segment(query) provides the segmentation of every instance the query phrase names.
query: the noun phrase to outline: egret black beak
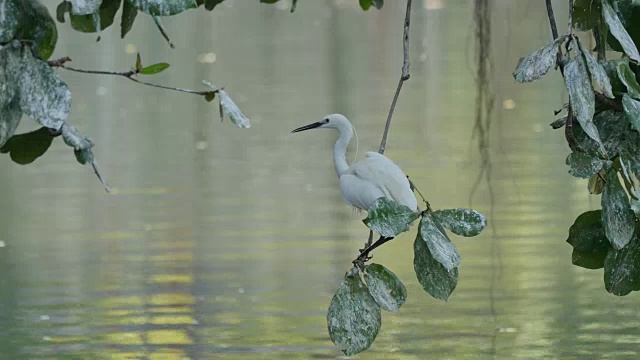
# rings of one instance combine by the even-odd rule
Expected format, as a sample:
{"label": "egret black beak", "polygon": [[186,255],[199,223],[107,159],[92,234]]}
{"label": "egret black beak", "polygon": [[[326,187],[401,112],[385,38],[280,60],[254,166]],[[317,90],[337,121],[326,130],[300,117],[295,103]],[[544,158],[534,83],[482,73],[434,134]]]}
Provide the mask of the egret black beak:
{"label": "egret black beak", "polygon": [[303,131],[320,127],[323,123],[321,122],[317,122],[315,123],[309,124],[298,128],[292,131],[292,133],[300,132]]}

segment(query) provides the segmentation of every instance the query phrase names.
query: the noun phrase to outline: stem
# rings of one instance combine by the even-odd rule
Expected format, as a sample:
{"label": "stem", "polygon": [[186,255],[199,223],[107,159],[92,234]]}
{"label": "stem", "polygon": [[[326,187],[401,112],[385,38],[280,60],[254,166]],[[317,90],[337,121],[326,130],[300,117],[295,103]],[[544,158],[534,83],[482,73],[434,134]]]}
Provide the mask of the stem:
{"label": "stem", "polygon": [[156,25],[164,39],[165,39],[171,48],[174,49],[175,47],[173,43],[171,41],[164,27],[161,22],[160,17],[156,16],[153,16],[153,19]]}
{"label": "stem", "polygon": [[359,262],[367,262],[365,261],[369,259],[368,254],[372,251],[378,247],[391,240],[395,238],[391,237],[383,237],[381,236],[377,241],[370,246],[363,250],[359,256],[354,261],[354,263]]}
{"label": "stem", "polygon": [[150,83],[140,80],[134,77],[139,71],[133,70],[126,72],[117,72],[97,70],[88,70],[69,67],[64,65],[67,62],[72,60],[68,57],[64,57],[56,60],[49,61],[48,64],[53,67],[58,67],[70,71],[88,74],[103,75],[120,76],[137,83],[149,86],[175,91],[193,94],[195,95],[204,96],[217,93],[219,89],[199,91],[188,89],[172,87]]}
{"label": "stem", "polygon": [[[551,0],[545,0],[546,2],[547,11],[551,29],[552,32],[553,40],[557,40],[559,36],[556,22],[551,2]],[[562,51],[559,49],[557,53],[556,60],[556,66],[560,68],[561,73],[564,78],[564,62],[562,58]],[[571,10],[570,13],[571,15]]]}
{"label": "stem", "polygon": [[569,0],[569,7],[568,26],[568,31],[571,36],[573,33],[573,0]]}
{"label": "stem", "polygon": [[403,60],[402,73],[394,96],[392,102],[387,118],[381,142],[378,153],[383,154],[386,146],[387,137],[391,121],[400,91],[404,82],[410,78],[409,67],[409,40],[410,20],[411,6],[412,0],[407,0],[407,4],[404,24],[403,39]]}

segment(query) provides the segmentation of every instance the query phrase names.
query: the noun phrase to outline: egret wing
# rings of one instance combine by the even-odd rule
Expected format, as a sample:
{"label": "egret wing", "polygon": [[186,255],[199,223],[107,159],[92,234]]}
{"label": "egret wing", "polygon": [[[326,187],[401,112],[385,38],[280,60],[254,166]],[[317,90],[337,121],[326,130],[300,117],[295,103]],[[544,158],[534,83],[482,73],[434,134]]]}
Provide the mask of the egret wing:
{"label": "egret wing", "polygon": [[371,182],[361,178],[353,174],[345,174],[340,177],[340,189],[346,203],[355,207],[366,211],[373,202],[379,198],[387,196],[380,188]]}

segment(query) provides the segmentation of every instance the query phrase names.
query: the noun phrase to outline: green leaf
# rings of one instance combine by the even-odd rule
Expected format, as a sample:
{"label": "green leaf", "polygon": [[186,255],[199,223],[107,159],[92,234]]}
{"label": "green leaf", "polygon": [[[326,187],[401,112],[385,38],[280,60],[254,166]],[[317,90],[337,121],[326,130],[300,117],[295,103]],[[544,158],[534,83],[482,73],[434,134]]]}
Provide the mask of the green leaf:
{"label": "green leaf", "polygon": [[18,8],[17,0],[0,0],[0,43],[6,43],[14,39],[19,23],[19,16],[20,14]]}
{"label": "green leaf", "polygon": [[32,56],[27,46],[23,50],[22,62],[23,67],[18,79],[19,93],[19,102],[20,108],[24,114],[28,115],[43,126],[57,130],[60,129],[66,120],[70,109],[71,101],[71,93],[66,84],[62,81],[57,73],[47,63]]}
{"label": "green leaf", "polygon": [[382,236],[392,238],[403,232],[408,231],[412,222],[417,219],[419,215],[406,206],[397,203],[387,198],[382,197],[375,201],[368,210],[368,214],[367,218],[363,220],[364,224],[372,230],[377,232]]}
{"label": "green leaf", "polygon": [[422,216],[423,217],[420,223],[418,237],[424,241],[427,245],[430,253],[433,258],[441,264],[442,264],[447,271],[450,271],[460,265],[461,258],[455,246],[448,237],[444,229],[436,221],[432,215],[428,213]]}
{"label": "green leaf", "polygon": [[580,178],[588,178],[595,174],[601,170],[603,166],[603,161],[595,157],[582,153],[573,152],[566,158],[566,164],[570,167],[569,172],[572,176]]}
{"label": "green leaf", "polygon": [[138,52],[136,57],[136,61],[135,66],[136,71],[140,71],[143,67],[142,65],[140,53]]}
{"label": "green leaf", "polygon": [[170,65],[167,63],[155,63],[157,64],[150,65],[145,67],[141,69],[139,73],[141,74],[148,75],[156,74],[161,72],[168,68]]}
{"label": "green leaf", "polygon": [[605,172],[601,171],[597,174],[595,174],[590,177],[588,183],[588,190],[590,194],[597,195],[602,193],[604,189],[605,183],[603,179]]}
{"label": "green leaf", "polygon": [[293,13],[295,10],[297,6],[297,1],[299,0],[292,0],[292,3],[290,12]]}
{"label": "green leaf", "polygon": [[9,153],[12,160],[17,163],[23,165],[30,164],[45,153],[49,148],[54,138],[51,134],[50,130],[42,126],[40,129],[27,133],[12,136],[6,143],[5,145],[0,148],[0,152],[5,153]]}
{"label": "green leaf", "polygon": [[604,19],[609,27],[610,33],[618,40],[624,51],[630,58],[636,61],[640,61],[640,55],[637,48],[629,34],[618,17],[618,16],[610,4],[608,0],[602,0],[602,7]]}
{"label": "green leaf", "polygon": [[72,13],[76,15],[84,15],[91,14],[97,11],[100,7],[102,0],[64,0],[71,2],[72,8]]}
{"label": "green leaf", "polygon": [[613,94],[619,94],[627,91],[626,87],[619,77],[617,68],[620,63],[624,63],[629,65],[629,58],[620,58],[622,59],[609,60],[600,62],[604,69],[611,83],[612,89]]}
{"label": "green leaf", "polygon": [[0,147],[2,147],[13,135],[22,117],[22,113],[18,105],[17,97],[14,101],[0,107]]}
{"label": "green leaf", "polygon": [[630,69],[629,64],[624,62],[617,63],[617,72],[619,78],[626,87],[630,96],[636,99],[640,99],[640,85],[637,81],[634,72]]}
{"label": "green leaf", "polygon": [[622,99],[622,103],[626,114],[632,126],[635,130],[640,131],[640,101],[635,100],[626,94],[624,94]]}
{"label": "green leaf", "polygon": [[583,57],[578,56],[571,59],[565,66],[565,80],[572,106],[573,112],[585,133],[599,144],[602,145],[598,130],[593,122],[593,118],[595,111],[595,98],[589,75],[587,71]]}
{"label": "green leaf", "polygon": [[419,234],[414,243],[414,269],[418,280],[425,291],[435,298],[447,301],[450,295],[456,287],[458,278],[458,269],[456,268],[449,271],[439,262],[432,256],[426,243]]}
{"label": "green leaf", "polygon": [[602,222],[602,210],[586,211],[578,216],[569,230],[569,234],[566,241],[576,249],[582,252],[592,253],[601,252],[607,252],[610,247],[609,242],[605,234],[604,226]]}
{"label": "green leaf", "polygon": [[55,23],[47,8],[37,0],[17,0],[20,16],[18,24],[18,28],[14,38],[22,40],[20,41],[30,40],[34,54],[38,57],[45,60],[49,59],[54,50],[57,40],[57,31]]}
{"label": "green leaf", "polygon": [[602,223],[603,221],[606,236],[613,247],[617,250],[624,248],[631,240],[633,236],[635,225],[635,217],[626,194],[617,177],[617,172],[612,169],[607,173],[605,185],[601,200],[602,212]]}
{"label": "green leaf", "polygon": [[345,355],[351,356],[367,349],[375,339],[381,326],[381,313],[380,308],[359,276],[358,269],[354,267],[346,273],[344,281],[338,287],[332,299],[328,310],[327,319],[329,334],[331,339],[335,345],[342,349]]}
{"label": "green leaf", "polygon": [[566,123],[567,117],[568,116],[565,116],[552,122],[550,125],[553,129],[558,129],[564,127]]}
{"label": "green leaf", "polygon": [[640,290],[640,239],[634,237],[632,241],[621,250],[611,250],[607,255],[604,264],[604,279],[606,291],[618,296],[623,296],[628,294],[632,291]]}
{"label": "green leaf", "polygon": [[364,279],[370,293],[380,307],[388,311],[394,312],[398,310],[402,304],[406,303],[407,291],[404,285],[393,272],[379,264],[373,263],[365,267],[364,275]]}
{"label": "green leaf", "polygon": [[362,9],[366,11],[367,10],[372,6],[373,6],[378,9],[382,8],[384,4],[384,0],[359,0],[360,5]]}
{"label": "green leaf", "polygon": [[591,31],[594,27],[600,23],[601,5],[599,1],[589,0],[575,0],[573,8],[573,20],[572,24],[574,28],[583,31]]}
{"label": "green leaf", "polygon": [[70,16],[71,25],[74,30],[86,33],[92,33],[99,32],[109,27],[113,24],[115,16],[119,8],[120,8],[121,0],[103,0],[101,5],[97,11],[84,15],[77,15],[72,13]]}
{"label": "green leaf", "polygon": [[80,135],[75,127],[64,124],[61,129],[62,138],[66,144],[74,149],[74,154],[77,160],[81,164],[91,164],[95,174],[107,192],[110,192],[110,189],[101,173],[97,162],[94,157],[92,150],[94,143],[90,137]]}
{"label": "green leaf", "polygon": [[121,38],[123,39],[126,35],[132,28],[134,22],[136,18],[138,11],[128,0],[124,0],[123,5],[121,19]]}
{"label": "green leaf", "polygon": [[206,101],[209,102],[213,101],[215,99],[216,93],[214,92],[209,92],[204,95]]}
{"label": "green leaf", "polygon": [[204,0],[205,8],[205,9],[209,11],[213,10],[216,6],[223,2],[225,0]]}
{"label": "green leaf", "polygon": [[542,48],[532,53],[525,57],[520,58],[515,71],[513,73],[515,80],[522,83],[531,82],[544,76],[553,67],[556,62],[559,45],[564,41],[565,37],[560,37]]}
{"label": "green leaf", "polygon": [[169,16],[178,14],[186,10],[197,7],[197,3],[193,0],[127,0],[137,9],[153,16]]}
{"label": "green leaf", "polygon": [[599,269],[604,267],[605,259],[608,253],[607,251],[601,252],[584,252],[574,248],[572,252],[572,264],[587,269]]}
{"label": "green leaf", "polygon": [[65,0],[64,0],[57,6],[56,11],[56,17],[59,22],[64,23],[65,21],[65,15],[66,13],[70,13],[72,7],[71,3]]}
{"label": "green leaf", "polygon": [[471,209],[457,208],[459,209],[451,209],[437,210],[433,212],[433,216],[438,223],[458,235],[468,237],[472,237],[478,235],[487,225],[485,216],[479,212]]}
{"label": "green leaf", "polygon": [[598,85],[601,89],[604,95],[608,97],[613,99],[614,97],[610,80],[605,70],[602,65],[598,63],[588,50],[582,45],[581,41],[577,38],[579,48],[583,55],[587,65],[589,72]]}

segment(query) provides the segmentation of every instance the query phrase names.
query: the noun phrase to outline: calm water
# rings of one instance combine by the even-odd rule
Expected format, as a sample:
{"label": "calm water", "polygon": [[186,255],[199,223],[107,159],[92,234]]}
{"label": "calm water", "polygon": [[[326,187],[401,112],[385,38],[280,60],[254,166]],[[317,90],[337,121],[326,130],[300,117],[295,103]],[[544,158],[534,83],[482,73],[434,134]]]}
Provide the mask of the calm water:
{"label": "calm water", "polygon": [[[202,78],[225,87],[253,120],[253,127],[246,131],[218,121],[217,106],[192,96],[143,87],[119,78],[62,73],[75,96],[69,121],[96,140],[95,153],[114,192],[106,195],[89,168],[77,164],[69,148],[57,140],[46,155],[29,166],[17,166],[6,156],[0,157],[0,306],[0,359],[292,359],[341,357],[328,338],[325,316],[331,296],[368,233],[357,215],[341,201],[330,150],[336,135],[329,132],[290,134],[290,130],[333,112],[344,112],[358,128],[360,151],[376,149],[400,69],[400,41],[404,2],[388,2],[383,11],[361,12],[354,1],[301,1],[293,16],[286,7],[260,5],[257,1],[228,0],[213,12],[197,11],[164,20],[177,49],[169,50],[148,17],[140,15],[129,38],[122,41],[118,29],[105,31],[99,44],[94,36],[71,31],[68,24],[59,24],[61,39],[53,57],[70,56],[76,68],[128,70],[140,50],[146,63],[168,61],[173,67],[150,80],[174,86],[199,88]],[[372,348],[357,359],[637,358],[640,339],[638,294],[620,298],[605,293],[601,271],[588,271],[570,265],[571,248],[565,242],[568,228],[579,213],[599,206],[599,198],[587,196],[586,183],[568,176],[563,160],[568,152],[561,135],[547,126],[565,98],[559,74],[527,86],[515,84],[510,74],[519,57],[550,40],[543,1],[496,1],[493,12],[494,72],[491,85],[497,98],[491,134],[492,200],[485,180],[472,195],[472,188],[480,170],[480,157],[472,130],[474,118],[473,3],[467,0],[414,1],[411,40],[411,79],[403,88],[386,150],[438,208],[471,206],[491,215],[490,227],[478,238],[453,238],[463,257],[459,284],[448,303],[437,301],[422,291],[413,273],[412,231],[375,252],[374,260],[392,269],[406,283],[410,298],[398,313],[384,313],[382,329]],[[35,128],[26,118],[19,131]],[[558,19],[565,19],[562,5],[557,2]],[[47,3],[54,12],[57,1]]]}

